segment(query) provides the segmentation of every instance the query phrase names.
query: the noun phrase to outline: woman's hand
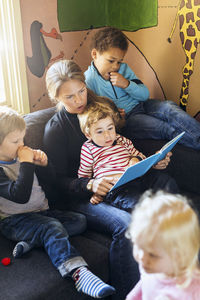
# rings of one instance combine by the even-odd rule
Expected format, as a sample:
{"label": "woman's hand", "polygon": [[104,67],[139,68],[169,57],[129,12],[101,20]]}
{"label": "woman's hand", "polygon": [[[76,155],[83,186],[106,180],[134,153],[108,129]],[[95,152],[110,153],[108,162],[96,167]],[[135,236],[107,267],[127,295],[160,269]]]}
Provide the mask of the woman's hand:
{"label": "woman's hand", "polygon": [[93,182],[92,187],[92,191],[100,196],[105,196],[110,190],[115,183],[116,183],[117,179],[118,178],[110,177],[102,177],[104,178],[95,179]]}
{"label": "woman's hand", "polygon": [[157,164],[153,166],[153,168],[161,170],[166,168],[168,165],[170,161],[170,156],[171,158],[172,154],[171,152],[168,152],[165,158],[157,163]]}

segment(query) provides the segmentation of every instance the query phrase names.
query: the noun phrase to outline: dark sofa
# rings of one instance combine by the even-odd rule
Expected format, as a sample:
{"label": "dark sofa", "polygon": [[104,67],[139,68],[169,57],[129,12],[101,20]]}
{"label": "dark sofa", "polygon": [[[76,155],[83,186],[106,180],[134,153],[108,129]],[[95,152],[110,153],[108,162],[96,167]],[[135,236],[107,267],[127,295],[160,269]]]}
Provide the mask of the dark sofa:
{"label": "dark sofa", "polygon": [[[1,285],[0,300],[53,300],[57,299],[62,300],[70,300],[93,299],[77,292],[71,279],[62,279],[59,273],[51,263],[47,255],[43,249],[34,249],[19,259],[12,259],[12,250],[15,243],[8,240],[0,234],[0,260],[5,257],[11,257],[11,264],[7,266],[0,265],[0,279]],[[181,191],[189,195],[193,200],[197,206],[200,199],[200,156],[199,152],[179,145],[176,145],[173,151],[173,157],[167,171],[175,178],[180,187]],[[83,235],[71,238],[71,242],[80,252],[89,264],[92,271],[99,276],[105,281],[109,281],[109,273],[108,264],[110,240],[108,236],[87,230]],[[55,112],[55,108],[50,108],[25,115],[25,119],[27,126],[27,131],[24,143],[36,149],[41,147],[44,128],[46,123]],[[153,153],[161,147],[167,141],[140,140],[136,140],[134,144],[139,149],[148,155]]]}

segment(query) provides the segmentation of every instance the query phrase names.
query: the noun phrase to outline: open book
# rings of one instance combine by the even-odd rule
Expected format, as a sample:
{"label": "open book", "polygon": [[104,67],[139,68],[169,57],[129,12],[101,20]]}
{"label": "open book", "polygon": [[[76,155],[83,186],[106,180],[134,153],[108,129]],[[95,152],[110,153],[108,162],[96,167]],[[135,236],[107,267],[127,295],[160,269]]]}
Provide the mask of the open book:
{"label": "open book", "polygon": [[116,183],[111,189],[110,191],[111,191],[143,175],[154,165],[161,160],[165,158],[166,154],[175,146],[177,142],[181,139],[185,132],[182,132],[182,133],[178,135],[167,143],[156,153],[139,162],[134,165],[129,167],[119,179]]}

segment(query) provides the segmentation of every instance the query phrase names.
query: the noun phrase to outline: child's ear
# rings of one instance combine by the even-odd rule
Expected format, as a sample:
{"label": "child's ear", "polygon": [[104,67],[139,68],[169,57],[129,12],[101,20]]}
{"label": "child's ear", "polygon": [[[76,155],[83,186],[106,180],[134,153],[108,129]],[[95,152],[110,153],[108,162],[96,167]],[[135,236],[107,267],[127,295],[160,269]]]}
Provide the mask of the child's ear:
{"label": "child's ear", "polygon": [[91,138],[90,134],[86,133],[85,135],[88,140],[92,139]]}
{"label": "child's ear", "polygon": [[94,47],[91,52],[91,55],[93,60],[97,58],[97,51]]}

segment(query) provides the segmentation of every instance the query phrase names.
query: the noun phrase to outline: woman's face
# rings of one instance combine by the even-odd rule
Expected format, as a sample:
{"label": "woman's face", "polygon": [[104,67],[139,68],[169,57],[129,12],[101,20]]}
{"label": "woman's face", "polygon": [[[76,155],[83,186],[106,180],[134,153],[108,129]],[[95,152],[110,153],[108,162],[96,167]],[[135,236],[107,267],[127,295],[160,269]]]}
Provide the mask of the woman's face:
{"label": "woman's face", "polygon": [[59,89],[58,95],[56,99],[61,102],[62,102],[68,112],[72,114],[79,114],[83,112],[87,104],[87,89],[85,83],[75,79],[71,79],[71,80],[64,82]]}

